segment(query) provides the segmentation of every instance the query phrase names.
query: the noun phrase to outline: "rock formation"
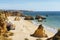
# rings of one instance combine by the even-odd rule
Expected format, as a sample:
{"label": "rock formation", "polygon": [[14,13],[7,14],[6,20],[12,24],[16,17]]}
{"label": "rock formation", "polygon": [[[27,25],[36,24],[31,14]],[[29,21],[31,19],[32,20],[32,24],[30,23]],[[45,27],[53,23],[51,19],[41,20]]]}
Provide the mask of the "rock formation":
{"label": "rock formation", "polygon": [[20,17],[24,17],[26,16],[22,13],[20,13]]}
{"label": "rock formation", "polygon": [[12,39],[8,37],[11,36],[13,36],[13,33],[8,31],[7,29],[7,25],[8,25],[6,22],[6,18],[5,14],[0,13],[0,40],[10,40]]}
{"label": "rock formation", "polygon": [[60,40],[60,30],[58,30],[58,31],[53,37],[46,39],[49,40]]}
{"label": "rock formation", "polygon": [[16,12],[11,12],[11,15],[14,16],[25,17],[25,16],[22,12],[14,11]]}
{"label": "rock formation", "polygon": [[6,27],[5,18],[5,14],[3,17],[3,14],[0,14],[0,27],[1,31],[0,29],[1,32],[6,32],[7,31]]}
{"label": "rock formation", "polygon": [[40,17],[40,19],[38,19],[38,22],[42,22],[43,21]]}
{"label": "rock formation", "polygon": [[17,15],[14,20],[17,21],[21,20],[20,19]]}
{"label": "rock formation", "polygon": [[47,36],[44,31],[44,27],[41,25],[39,25],[39,27],[37,29],[31,36],[38,37],[47,37]]}
{"label": "rock formation", "polygon": [[47,18],[37,15],[36,15],[35,19],[45,19]]}
{"label": "rock formation", "polygon": [[27,16],[23,19],[26,20],[33,20],[35,19],[31,16]]}

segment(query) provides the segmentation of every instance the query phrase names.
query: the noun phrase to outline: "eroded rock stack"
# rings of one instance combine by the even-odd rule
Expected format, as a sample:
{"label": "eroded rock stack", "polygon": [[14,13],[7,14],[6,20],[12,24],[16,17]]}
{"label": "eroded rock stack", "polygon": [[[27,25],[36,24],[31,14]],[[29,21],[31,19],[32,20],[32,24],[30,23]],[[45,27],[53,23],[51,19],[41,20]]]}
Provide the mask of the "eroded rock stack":
{"label": "eroded rock stack", "polygon": [[33,20],[35,19],[31,16],[27,16],[23,19],[26,20]]}
{"label": "eroded rock stack", "polygon": [[39,37],[47,37],[47,36],[44,31],[44,27],[41,25],[39,25],[39,26],[35,32],[33,32],[35,33],[30,36]]}
{"label": "eroded rock stack", "polygon": [[36,15],[35,19],[46,19],[46,18],[39,15]]}

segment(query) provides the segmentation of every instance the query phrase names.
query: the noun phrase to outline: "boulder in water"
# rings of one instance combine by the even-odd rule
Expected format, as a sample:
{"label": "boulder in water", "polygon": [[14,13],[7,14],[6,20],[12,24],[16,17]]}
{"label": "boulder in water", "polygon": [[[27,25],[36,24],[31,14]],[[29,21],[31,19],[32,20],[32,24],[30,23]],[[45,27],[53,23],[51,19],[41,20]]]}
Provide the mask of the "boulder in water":
{"label": "boulder in water", "polygon": [[39,15],[36,15],[35,19],[46,19],[46,18]]}

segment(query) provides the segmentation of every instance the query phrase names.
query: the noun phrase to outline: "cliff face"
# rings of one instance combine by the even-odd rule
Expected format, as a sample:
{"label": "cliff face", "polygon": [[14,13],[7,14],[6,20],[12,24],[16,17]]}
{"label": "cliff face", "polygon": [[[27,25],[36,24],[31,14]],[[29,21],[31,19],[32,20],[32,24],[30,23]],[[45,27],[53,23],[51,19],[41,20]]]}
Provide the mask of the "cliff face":
{"label": "cliff face", "polygon": [[1,30],[0,31],[4,33],[5,32],[7,31],[6,26],[5,19],[6,21],[5,16],[5,14],[0,14],[0,28]]}
{"label": "cliff face", "polygon": [[42,25],[39,25],[38,29],[34,32],[35,33],[30,36],[39,37],[47,37],[47,36],[44,31],[43,29],[44,29]]}
{"label": "cliff face", "polygon": [[24,13],[23,15],[21,11],[15,10],[17,11],[13,10],[2,10],[4,11],[0,11],[0,13],[6,14],[6,16],[16,16],[25,17]]}

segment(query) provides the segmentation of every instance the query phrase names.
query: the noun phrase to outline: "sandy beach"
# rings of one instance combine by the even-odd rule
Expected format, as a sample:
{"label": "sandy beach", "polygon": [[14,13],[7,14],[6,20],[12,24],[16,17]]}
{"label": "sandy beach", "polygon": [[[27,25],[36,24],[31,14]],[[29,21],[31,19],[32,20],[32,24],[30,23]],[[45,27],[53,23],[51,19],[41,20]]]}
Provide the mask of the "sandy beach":
{"label": "sandy beach", "polygon": [[[39,27],[30,22],[26,20],[24,20],[21,16],[19,21],[14,21],[14,18],[16,17],[10,16],[9,18],[8,16],[9,21],[13,24],[15,25],[15,30],[11,30],[12,33],[13,31],[14,35],[9,37],[13,38],[11,39],[14,40],[25,40],[25,38],[29,39],[30,40],[34,40],[38,39],[38,38],[30,36],[30,35],[34,33],[34,31]],[[48,39],[49,38],[53,36],[58,32],[56,31],[58,30],[54,29],[51,30],[51,28],[47,27],[44,25],[42,26],[45,26],[44,28],[46,35],[47,33]],[[42,40],[46,40],[47,38],[41,38]],[[53,32],[52,30],[53,30],[55,31]]]}

